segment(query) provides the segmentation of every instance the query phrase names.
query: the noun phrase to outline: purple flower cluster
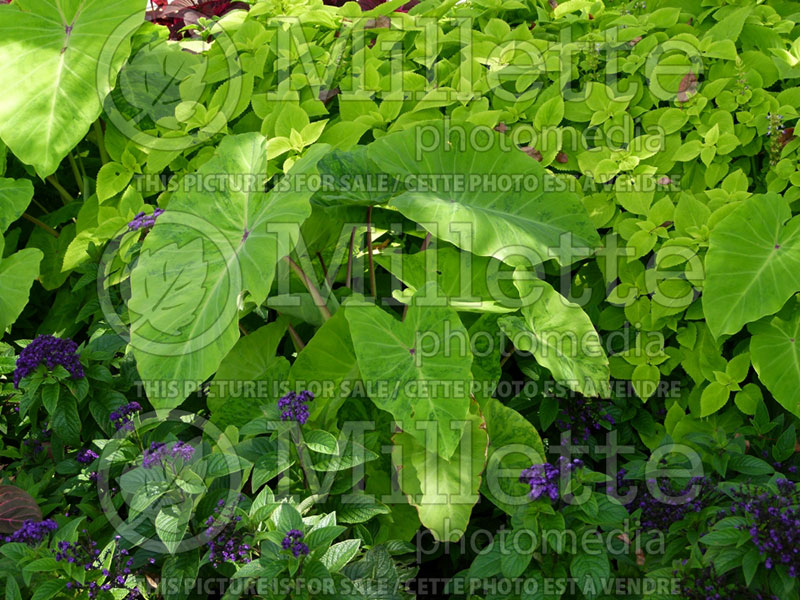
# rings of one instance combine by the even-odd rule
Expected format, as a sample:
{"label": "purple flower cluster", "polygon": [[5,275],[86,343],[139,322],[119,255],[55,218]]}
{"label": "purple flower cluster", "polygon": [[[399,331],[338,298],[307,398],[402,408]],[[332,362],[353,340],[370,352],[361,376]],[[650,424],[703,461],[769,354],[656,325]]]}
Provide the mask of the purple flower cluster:
{"label": "purple flower cluster", "polygon": [[141,411],[141,405],[137,402],[133,401],[126,405],[125,405],[110,413],[109,418],[114,424],[117,431],[122,430],[129,431],[133,431],[133,423],[130,417],[135,413]]}
{"label": "purple flower cluster", "polygon": [[41,542],[50,532],[55,531],[58,527],[57,523],[51,519],[40,521],[34,521],[29,519],[24,521],[21,527],[10,535],[4,537],[4,542],[14,542],[23,543],[34,546]]}
{"label": "purple flower cluster", "polygon": [[305,424],[309,417],[309,410],[306,404],[314,399],[314,394],[308,391],[303,391],[299,393],[290,392],[278,400],[278,408],[282,410],[281,415],[281,421],[287,421],[292,420],[297,421],[300,425]]}
{"label": "purple flower cluster", "polygon": [[59,365],[63,367],[75,378],[84,377],[84,371],[79,359],[77,352],[78,345],[71,339],[63,339],[48,335],[40,335],[23,349],[17,359],[15,370],[13,374],[14,387],[18,388],[20,380],[35,371],[39,365],[43,363],[51,370]]}
{"label": "purple flower cluster", "polygon": [[[82,566],[85,572],[98,570],[103,577],[104,584],[93,581],[86,583],[75,581],[68,582],[66,586],[68,590],[85,591],[89,599],[96,598],[102,591],[126,591],[127,595],[123,596],[124,600],[133,600],[142,596],[137,586],[128,587],[128,577],[138,575],[132,569],[133,561],[128,550],[119,546],[120,536],[116,536],[114,546],[102,554],[97,547],[97,542],[93,540],[84,543],[62,541],[57,543],[56,561],[64,561],[68,563]],[[112,558],[108,561],[110,551]],[[87,534],[85,528],[82,533]],[[151,564],[155,561],[150,559]]]}
{"label": "purple flower cluster", "polygon": [[160,464],[167,454],[166,444],[162,442],[151,442],[149,449],[144,450],[142,464],[143,468],[149,469],[158,464]]}
{"label": "purple flower cluster", "polygon": [[292,529],[287,532],[281,543],[282,549],[291,551],[292,555],[296,558],[303,556],[308,555],[309,549],[307,545],[302,540],[304,537],[304,533],[296,529]]}
{"label": "purple flower cluster", "polygon": [[165,210],[160,208],[155,208],[151,216],[143,211],[136,214],[132,220],[128,224],[128,231],[135,231],[154,226],[156,220]]}
{"label": "purple flower cluster", "polygon": [[143,456],[142,466],[147,469],[162,464],[165,459],[180,459],[186,462],[190,461],[194,454],[195,448],[186,442],[178,441],[172,447],[169,451],[166,444],[162,442],[152,442],[149,448],[144,451]]}
{"label": "purple flower cluster", "polygon": [[80,464],[89,464],[100,456],[91,449],[83,449],[78,452],[76,459]]}
{"label": "purple flower cluster", "polygon": [[[715,486],[711,480],[705,477],[692,477],[683,487],[676,487],[672,479],[650,480],[651,486],[657,484],[659,492],[653,495],[648,487],[639,499],[633,501],[629,510],[641,509],[640,527],[647,530],[657,529],[667,531],[672,523],[679,521],[691,512],[698,512],[709,505]],[[625,494],[629,490],[624,481],[625,470],[621,469],[617,475],[617,488],[619,494]],[[693,491],[694,485],[700,488]]]}
{"label": "purple flower cluster", "polygon": [[531,490],[529,496],[534,500],[547,495],[553,502],[559,498],[559,481],[562,471],[567,472],[571,471],[583,466],[583,462],[579,459],[574,459],[570,462],[565,456],[560,456],[558,462],[558,466],[547,463],[535,464],[528,468],[522,471],[519,478],[521,482],[526,483],[530,486]]}
{"label": "purple flower cluster", "polygon": [[[690,600],[779,600],[777,596],[764,593],[743,585],[730,576],[730,572],[719,576],[712,565],[699,570],[690,570],[680,574],[680,579],[679,584],[681,592],[680,597]],[[675,577],[679,576],[678,570],[672,572]]]}
{"label": "purple flower cluster", "polygon": [[250,563],[252,550],[251,546],[243,541],[241,532],[236,532],[236,526],[241,520],[241,516],[233,516],[234,507],[225,510],[225,500],[221,498],[214,510],[214,515],[208,517],[205,523],[207,527],[205,534],[207,538],[213,538],[207,544],[209,551],[209,560],[215,568],[226,562],[237,564],[245,564]]}
{"label": "purple flower cluster", "polygon": [[607,403],[601,403],[583,398],[568,398],[563,401],[561,410],[555,424],[561,431],[572,431],[580,434],[583,438],[573,437],[572,442],[576,444],[587,441],[592,433],[603,429],[602,423],[606,422],[611,425],[615,424],[614,418],[606,412]]}
{"label": "purple flower cluster", "polygon": [[738,527],[749,532],[752,541],[762,556],[766,557],[764,565],[768,570],[779,564],[786,566],[789,577],[797,577],[800,572],[800,499],[800,492],[795,483],[785,479],[776,481],[778,489],[777,494],[764,490],[757,490],[745,485],[733,492],[734,502],[730,509],[730,514],[743,516],[749,524]]}

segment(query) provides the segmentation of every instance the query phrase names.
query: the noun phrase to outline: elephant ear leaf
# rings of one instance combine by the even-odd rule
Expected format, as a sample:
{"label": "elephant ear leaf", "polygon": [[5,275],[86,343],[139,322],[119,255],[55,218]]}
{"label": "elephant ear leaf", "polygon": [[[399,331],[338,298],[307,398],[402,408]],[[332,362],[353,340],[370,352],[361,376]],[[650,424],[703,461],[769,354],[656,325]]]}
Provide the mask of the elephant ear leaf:
{"label": "elephant ear leaf", "polygon": [[143,20],[147,0],[83,0],[79,2],[59,0],[16,0],[10,4],[0,4],[0,65],[0,87],[3,91],[3,100],[0,104],[0,137],[14,154],[22,161],[33,166],[41,177],[52,174],[69,151],[77,145],[100,115],[103,101],[115,84],[116,76],[129,52],[129,38]]}
{"label": "elephant ear leaf", "polygon": [[[370,145],[371,158],[383,171],[399,178],[408,190],[393,198],[389,204],[408,218],[420,224],[432,234],[474,254],[495,257],[514,266],[529,266],[554,258],[561,264],[570,264],[581,255],[585,256],[601,242],[579,197],[546,172],[537,161],[515,148],[503,147],[500,135],[466,125],[453,129],[440,122],[388,135]],[[488,140],[480,133],[491,135]]]}
{"label": "elephant ear leaf", "polygon": [[737,333],[745,324],[777,312],[792,295],[800,289],[800,216],[791,218],[791,210],[787,202],[778,194],[765,194],[749,198],[722,220],[711,232],[708,252],[705,260],[706,280],[703,295],[703,309],[708,326],[714,336]]}

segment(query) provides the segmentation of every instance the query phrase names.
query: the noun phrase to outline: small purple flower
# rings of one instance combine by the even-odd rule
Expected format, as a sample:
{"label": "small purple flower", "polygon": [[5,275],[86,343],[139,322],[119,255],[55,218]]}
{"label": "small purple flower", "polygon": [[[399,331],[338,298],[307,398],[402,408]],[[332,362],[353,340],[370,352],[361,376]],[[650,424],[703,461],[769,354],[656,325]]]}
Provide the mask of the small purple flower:
{"label": "small purple flower", "polygon": [[153,227],[157,219],[165,210],[160,208],[155,208],[151,216],[143,211],[136,214],[133,219],[128,224],[128,231],[136,231],[142,229]]}
{"label": "small purple flower", "polygon": [[57,523],[51,519],[40,521],[34,521],[29,519],[24,521],[21,527],[9,536],[4,537],[4,542],[16,542],[23,543],[34,546],[41,542],[50,532],[55,531],[58,527]]}
{"label": "small purple flower", "polygon": [[98,454],[91,449],[84,449],[79,451],[76,457],[77,462],[84,464],[88,464],[99,458]]}
{"label": "small purple flower", "polygon": [[307,545],[302,540],[304,537],[304,533],[296,529],[292,529],[287,532],[281,543],[282,550],[290,550],[295,558],[302,556],[308,555],[309,549]]}
{"label": "small purple flower", "polygon": [[187,443],[182,441],[177,441],[173,446],[171,450],[171,456],[174,458],[181,458],[185,462],[190,461],[195,451],[194,447]]}
{"label": "small purple flower", "polygon": [[166,444],[162,442],[152,442],[149,449],[146,449],[143,454],[142,466],[146,469],[149,469],[158,464],[160,464],[166,455]]}
{"label": "small purple flower", "polygon": [[519,478],[521,482],[529,484],[531,490],[529,496],[535,500],[543,496],[547,496],[554,501],[559,498],[559,489],[558,484],[562,468],[567,471],[571,471],[583,466],[583,462],[579,459],[574,459],[571,462],[562,455],[559,459],[559,466],[555,466],[549,463],[535,464],[528,468],[522,471]]}
{"label": "small purple flower", "polygon": [[77,352],[78,345],[72,339],[63,339],[48,335],[41,335],[36,338],[21,351],[16,362],[16,368],[13,375],[14,387],[18,388],[20,380],[34,372],[39,365],[43,363],[51,370],[59,365],[63,367],[76,379],[84,377],[84,371],[79,359]]}
{"label": "small purple flower", "polygon": [[130,417],[135,413],[141,411],[140,403],[133,401],[113,411],[109,415],[109,419],[114,423],[116,430],[133,431],[133,423]]}
{"label": "small purple flower", "polygon": [[309,411],[307,403],[314,399],[314,395],[309,391],[303,391],[299,393],[290,392],[278,400],[278,408],[282,409],[281,416],[282,421],[294,420],[301,424],[305,424],[309,417]]}

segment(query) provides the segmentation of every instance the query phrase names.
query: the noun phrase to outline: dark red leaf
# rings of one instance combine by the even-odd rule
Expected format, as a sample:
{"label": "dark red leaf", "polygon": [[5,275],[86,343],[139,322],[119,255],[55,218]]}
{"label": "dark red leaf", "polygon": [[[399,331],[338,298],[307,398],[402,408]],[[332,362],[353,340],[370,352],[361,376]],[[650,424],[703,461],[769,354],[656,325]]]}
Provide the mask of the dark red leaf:
{"label": "dark red leaf", "polygon": [[2,485],[0,488],[0,533],[12,533],[21,527],[25,520],[42,521],[42,513],[38,505],[32,496],[23,490],[14,486]]}

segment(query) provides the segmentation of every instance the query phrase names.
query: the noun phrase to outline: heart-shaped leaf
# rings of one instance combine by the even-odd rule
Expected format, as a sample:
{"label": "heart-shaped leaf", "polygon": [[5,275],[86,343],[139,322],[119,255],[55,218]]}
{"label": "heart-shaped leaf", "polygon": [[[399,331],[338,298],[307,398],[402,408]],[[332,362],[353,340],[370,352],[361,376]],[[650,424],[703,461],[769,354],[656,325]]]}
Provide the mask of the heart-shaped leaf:
{"label": "heart-shaped leaf", "polygon": [[102,102],[114,86],[116,75],[129,52],[129,38],[144,17],[146,0],[16,0],[8,5],[0,5],[0,65],[0,87],[3,91],[3,100],[0,104],[0,136],[14,154],[24,162],[34,166],[42,178],[54,172],[63,158],[86,134],[101,112]]}
{"label": "heart-shaped leaf", "polygon": [[515,266],[537,264],[555,257],[562,264],[570,264],[599,244],[599,238],[577,194],[565,190],[566,184],[547,174],[539,163],[512,145],[503,146],[501,135],[491,132],[489,139],[476,127],[459,125],[452,130],[441,122],[384,136],[370,146],[372,158],[384,171],[400,178],[409,190],[392,199],[390,205],[440,238],[481,256],[492,256]]}
{"label": "heart-shaped leaf", "polygon": [[715,337],[738,332],[744,324],[777,312],[791,295],[800,289],[800,216],[793,218],[787,201],[777,194],[766,194],[750,197],[716,225],[711,233],[708,253],[705,260],[706,280],[703,295],[703,309],[708,326]]}
{"label": "heart-shaped leaf", "polygon": [[142,380],[171,381],[172,391],[156,386],[149,387],[148,396],[157,408],[178,406],[192,390],[191,383],[204,380],[214,373],[225,355],[232,349],[239,336],[237,325],[240,296],[246,289],[258,305],[265,300],[274,277],[277,261],[291,252],[297,242],[300,226],[310,213],[310,195],[303,183],[329,148],[323,144],[316,146],[297,162],[286,178],[288,185],[280,185],[266,194],[266,139],[256,132],[225,137],[214,155],[195,173],[187,176],[143,244],[141,256],[131,276],[132,295],[128,306],[132,318],[131,341]]}

